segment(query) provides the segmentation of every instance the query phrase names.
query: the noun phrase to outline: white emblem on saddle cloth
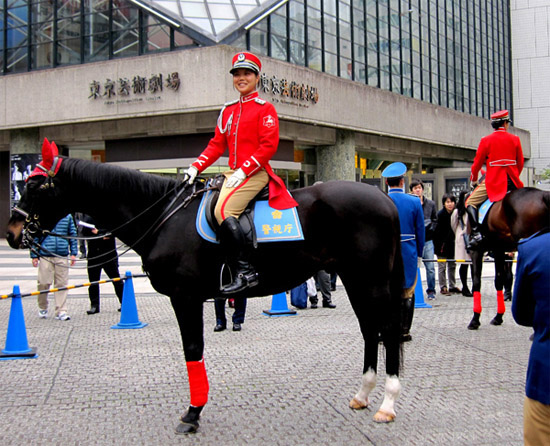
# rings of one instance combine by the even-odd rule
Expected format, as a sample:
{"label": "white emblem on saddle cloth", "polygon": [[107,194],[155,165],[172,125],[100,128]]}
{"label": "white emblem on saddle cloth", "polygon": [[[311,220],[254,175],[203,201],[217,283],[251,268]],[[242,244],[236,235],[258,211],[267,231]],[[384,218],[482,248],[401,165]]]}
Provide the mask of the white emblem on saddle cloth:
{"label": "white emblem on saddle cloth", "polygon": [[479,207],[478,218],[479,222],[482,223],[487,215],[488,211],[492,205],[493,203],[488,199]]}
{"label": "white emblem on saddle cloth", "polygon": [[[258,243],[284,241],[298,241],[304,239],[301,224],[298,216],[296,207],[284,210],[278,210],[270,207],[267,200],[263,200],[255,202],[254,213],[254,224]],[[197,231],[201,237],[208,241],[215,243],[219,243],[216,239],[216,235],[210,226],[206,218],[205,211],[205,206],[212,191],[208,191],[202,198],[197,214],[196,223]]]}
{"label": "white emblem on saddle cloth", "polygon": [[275,126],[275,122],[274,118],[270,115],[269,115],[263,118],[263,125],[269,128]]}

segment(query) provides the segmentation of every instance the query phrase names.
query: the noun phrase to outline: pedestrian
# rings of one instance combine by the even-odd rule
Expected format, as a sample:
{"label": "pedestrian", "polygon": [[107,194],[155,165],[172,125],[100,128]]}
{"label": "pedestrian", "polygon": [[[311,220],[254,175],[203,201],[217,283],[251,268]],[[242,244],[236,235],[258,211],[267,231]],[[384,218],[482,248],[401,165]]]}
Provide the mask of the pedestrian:
{"label": "pedestrian", "polygon": [[[83,226],[79,224],[84,214],[76,212],[74,216],[77,228],[77,233],[79,237],[83,237]],[[83,239],[79,239],[78,242],[80,254],[80,259],[85,259],[87,254],[86,249],[86,241]]]}
{"label": "pedestrian", "polygon": [[464,190],[460,192],[457,204],[451,215],[451,226],[454,232],[455,236],[454,258],[458,260],[463,260],[469,263],[460,263],[459,270],[459,275],[462,286],[462,295],[466,297],[474,297],[468,286],[467,278],[469,268],[471,276],[471,257],[469,253],[466,249],[466,242],[468,222],[465,205],[466,197],[468,191]]}
{"label": "pedestrian", "polygon": [[[88,261],[87,266],[88,278],[90,282],[96,282],[100,280],[102,269],[110,279],[115,279],[120,278],[117,248],[115,238],[104,230],[96,227],[95,221],[89,215],[81,214],[81,219],[79,223],[84,237],[94,237],[87,240],[88,248]],[[99,284],[95,283],[88,287],[88,291],[90,302],[90,309],[86,311],[89,316],[100,312],[100,291]],[[123,293],[124,288],[123,281],[112,281],[115,292],[120,304],[122,303]]]}
{"label": "pedestrian", "polygon": [[526,396],[524,400],[524,445],[529,446],[550,445],[550,255],[550,233],[548,228],[518,242],[518,259],[512,305],[512,313],[515,320],[519,325],[533,327],[534,334],[528,362],[525,390]]}
{"label": "pedestrian", "polygon": [[403,260],[405,277],[404,284],[402,316],[402,341],[407,342],[413,339],[410,333],[414,312],[414,294],[416,283],[418,279],[418,258],[422,258],[423,252],[425,235],[424,220],[424,213],[419,199],[404,192],[405,181],[404,176],[407,170],[406,165],[400,162],[390,164],[384,170],[381,175],[386,178],[386,183],[389,189],[388,194],[397,207],[400,222],[401,244],[401,252]]}
{"label": "pedestrian", "polygon": [[425,241],[422,258],[425,261],[424,266],[426,270],[427,290],[426,289],[427,299],[432,300],[435,298],[435,266],[433,261],[434,257],[434,251],[433,236],[437,218],[435,201],[429,199],[424,196],[424,183],[419,179],[413,179],[410,184],[409,188],[412,194],[418,196],[420,199],[424,215],[425,235]]}
{"label": "pedestrian", "polygon": [[333,272],[330,275],[331,291],[336,291],[336,286],[338,277],[337,273]]}
{"label": "pedestrian", "polygon": [[[33,239],[36,245],[40,245],[37,251],[33,249],[30,254],[33,266],[38,268],[38,291],[49,290],[52,284],[57,288],[63,288],[68,287],[69,267],[74,265],[78,251],[75,237],[77,233],[73,218],[70,214],[60,219],[52,231],[55,235],[50,235]],[[68,290],[54,292],[55,304],[55,318],[62,321],[67,321],[71,318],[67,312],[67,298]],[[40,293],[38,297],[39,318],[48,318],[48,298],[47,293]]]}
{"label": "pedestrian", "polygon": [[282,180],[273,172],[269,162],[277,150],[279,142],[279,123],[277,113],[272,104],[260,98],[256,90],[260,79],[261,63],[259,58],[250,52],[239,52],[233,57],[230,72],[233,76],[233,86],[240,94],[240,99],[226,103],[219,116],[214,136],[205,149],[186,171],[184,181],[193,182],[196,176],[217,160],[229,148],[229,170],[224,173],[226,180],[221,190],[215,209],[215,217],[220,226],[219,234],[221,247],[225,252],[232,273],[233,281],[222,288],[222,294],[233,294],[258,284],[258,276],[250,261],[250,253],[238,218],[252,199],[269,183],[269,206],[281,210],[297,206]]}
{"label": "pedestrian", "polygon": [[[322,307],[327,308],[333,309],[337,306],[332,302],[331,289],[331,280],[330,275],[324,270],[319,270],[315,275],[315,282],[321,294],[322,298]],[[318,300],[317,293],[314,295],[310,296],[310,308],[314,309],[318,308]]]}
{"label": "pedestrian", "polygon": [[[247,298],[241,297],[234,297],[234,309],[232,317],[233,327],[233,331],[241,331],[245,318],[247,302]],[[227,326],[227,321],[225,313],[225,303],[227,299],[218,298],[214,300],[216,319],[216,325],[213,332],[220,332],[226,330]]]}
{"label": "pedestrian", "polygon": [[[455,234],[451,226],[451,216],[456,204],[456,198],[451,194],[445,193],[442,198],[443,207],[437,214],[437,219],[436,228],[434,234],[434,247],[437,257],[441,262],[438,261],[438,277],[441,295],[449,295],[453,293],[461,293],[461,290],[456,287],[456,282],[455,278],[456,266],[456,262],[447,262],[448,259],[454,259],[455,253]],[[446,275],[448,279],[449,287],[447,287]]]}
{"label": "pedestrian", "polygon": [[[520,138],[507,132],[511,122],[507,109],[491,114],[491,126],[495,129],[493,133],[481,139],[476,154],[471,170],[470,180],[475,188],[466,203],[471,229],[470,235],[467,246],[469,250],[477,248],[483,239],[480,231],[480,222],[478,222],[478,208],[489,198],[492,202],[501,201],[507,191],[524,187],[519,177],[524,165],[524,160]],[[477,184],[478,175],[484,163],[486,167],[486,177],[484,181]]]}

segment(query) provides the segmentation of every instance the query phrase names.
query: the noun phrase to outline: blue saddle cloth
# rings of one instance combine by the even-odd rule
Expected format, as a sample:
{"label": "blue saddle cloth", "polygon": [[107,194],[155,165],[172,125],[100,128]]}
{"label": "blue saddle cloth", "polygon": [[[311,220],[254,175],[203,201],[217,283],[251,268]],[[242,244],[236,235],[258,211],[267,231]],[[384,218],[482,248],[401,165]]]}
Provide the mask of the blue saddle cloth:
{"label": "blue saddle cloth", "polygon": [[[256,233],[257,243],[285,241],[297,241],[304,240],[303,233],[296,207],[284,210],[278,210],[270,207],[267,200],[257,200],[254,205],[254,225]],[[216,234],[209,224],[206,217],[205,210],[208,199],[212,191],[208,191],[202,198],[197,214],[196,221],[196,227],[198,232],[202,238],[213,243],[220,243],[217,239]]]}
{"label": "blue saddle cloth", "polygon": [[479,223],[483,223],[485,218],[487,215],[489,210],[493,203],[488,199],[480,206],[478,214],[478,219]]}

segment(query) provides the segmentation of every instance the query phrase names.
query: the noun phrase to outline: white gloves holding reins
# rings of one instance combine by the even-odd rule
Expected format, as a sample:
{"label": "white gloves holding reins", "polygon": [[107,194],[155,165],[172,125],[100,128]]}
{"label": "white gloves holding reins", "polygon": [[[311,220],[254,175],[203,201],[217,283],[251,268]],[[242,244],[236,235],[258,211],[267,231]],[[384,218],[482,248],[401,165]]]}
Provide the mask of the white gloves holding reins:
{"label": "white gloves holding reins", "polygon": [[239,168],[229,178],[226,183],[226,188],[231,188],[236,187],[242,183],[246,177],[246,175],[243,170]]}
{"label": "white gloves holding reins", "polygon": [[[239,168],[228,178],[226,183],[226,187],[231,188],[239,186],[246,178],[246,175],[243,170]],[[191,165],[185,172],[183,182],[187,182],[192,185],[199,172],[197,168]]]}
{"label": "white gloves holding reins", "polygon": [[187,182],[192,185],[195,179],[198,174],[198,169],[195,167],[191,165],[185,172],[183,182]]}

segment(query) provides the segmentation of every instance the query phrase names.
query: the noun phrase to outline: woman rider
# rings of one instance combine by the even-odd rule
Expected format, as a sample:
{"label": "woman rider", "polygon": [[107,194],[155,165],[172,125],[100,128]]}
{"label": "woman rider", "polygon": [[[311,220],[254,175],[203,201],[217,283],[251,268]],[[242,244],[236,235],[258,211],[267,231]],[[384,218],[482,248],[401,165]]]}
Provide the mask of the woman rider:
{"label": "woman rider", "polygon": [[245,237],[238,219],[250,201],[269,183],[269,206],[281,210],[297,206],[282,180],[274,174],[269,162],[277,150],[279,141],[279,126],[278,117],[273,105],[259,98],[256,90],[260,77],[261,63],[258,57],[248,52],[240,52],[233,57],[231,71],[234,88],[241,94],[239,99],[225,104],[219,115],[214,137],[210,140],[206,148],[187,170],[185,177],[191,185],[196,176],[212,164],[228,149],[229,153],[229,170],[223,173],[226,179],[221,190],[215,210],[215,216],[220,226],[220,241],[234,273],[232,283],[222,288],[222,294],[233,294],[258,284],[258,276],[250,263],[245,243]]}

